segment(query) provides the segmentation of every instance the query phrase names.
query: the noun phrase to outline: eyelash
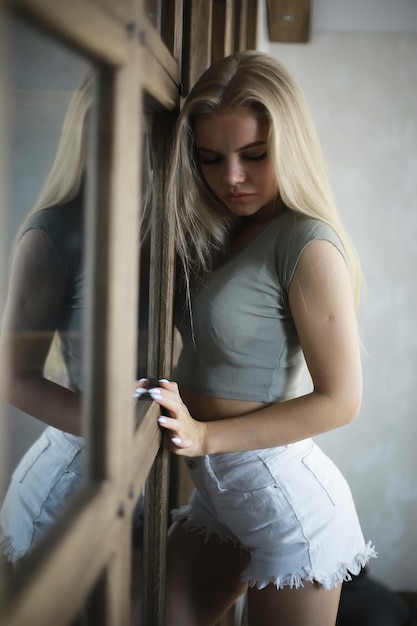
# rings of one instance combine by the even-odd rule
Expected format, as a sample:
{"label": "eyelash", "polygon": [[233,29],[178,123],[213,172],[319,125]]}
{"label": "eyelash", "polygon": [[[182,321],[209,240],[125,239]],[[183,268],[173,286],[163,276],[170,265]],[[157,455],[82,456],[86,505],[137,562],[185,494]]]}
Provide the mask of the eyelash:
{"label": "eyelash", "polygon": [[[252,161],[259,161],[263,160],[267,157],[267,153],[266,151],[262,153],[262,154],[254,156],[244,155],[241,157],[245,160]],[[222,161],[222,157],[218,157],[213,159],[208,159],[201,157],[200,156],[201,164],[208,165],[213,165],[218,164]]]}

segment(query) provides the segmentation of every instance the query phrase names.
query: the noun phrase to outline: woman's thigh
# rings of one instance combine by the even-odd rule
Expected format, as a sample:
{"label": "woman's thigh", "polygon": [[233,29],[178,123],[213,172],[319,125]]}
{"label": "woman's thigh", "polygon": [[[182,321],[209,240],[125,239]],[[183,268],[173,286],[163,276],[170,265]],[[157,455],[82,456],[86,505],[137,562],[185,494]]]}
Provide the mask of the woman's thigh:
{"label": "woman's thigh", "polygon": [[316,583],[305,582],[303,587],[297,588],[284,587],[283,589],[277,589],[274,585],[269,585],[263,589],[250,588],[248,594],[248,608],[249,626],[335,626],[339,604],[341,588],[341,584],[330,590],[325,590]]}
{"label": "woman's thigh", "polygon": [[166,626],[214,626],[245,590],[247,585],[240,580],[242,572],[249,562],[249,554],[230,542],[221,540],[214,535],[207,539],[204,534],[188,531],[180,524],[176,522],[169,534],[167,560],[166,599]]}

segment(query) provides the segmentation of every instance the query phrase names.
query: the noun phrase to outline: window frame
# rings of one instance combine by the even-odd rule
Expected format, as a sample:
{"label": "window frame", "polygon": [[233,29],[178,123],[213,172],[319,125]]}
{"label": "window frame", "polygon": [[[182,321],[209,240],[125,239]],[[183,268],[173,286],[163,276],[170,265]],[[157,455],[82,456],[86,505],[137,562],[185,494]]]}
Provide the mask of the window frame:
{"label": "window frame", "polygon": [[[84,609],[84,624],[95,624],[99,614],[101,626],[128,626],[131,616],[131,529],[134,506],[144,486],[146,495],[143,568],[146,575],[143,591],[143,623],[162,626],[164,606],[164,565],[169,503],[182,503],[190,489],[177,458],[170,458],[167,442],[157,425],[158,407],[153,401],[133,403],[131,395],[137,360],[137,308],[139,273],[140,181],[142,146],[140,123],[145,95],[152,103],[160,131],[154,145],[162,180],[177,115],[188,88],[212,61],[236,50],[255,46],[256,0],[157,0],[157,29],[146,16],[142,0],[122,1],[98,0],[10,0],[0,10],[16,13],[90,60],[98,68],[97,101],[93,116],[95,128],[90,157],[95,171],[87,188],[87,278],[93,287],[87,303],[86,390],[83,402],[88,444],[87,483],[58,520],[39,549],[35,549],[13,587],[0,594],[0,615],[3,626],[70,624]],[[151,376],[171,377],[173,333],[172,311],[175,275],[173,223],[169,215],[151,231],[150,308],[153,317],[149,329],[149,371]]]}

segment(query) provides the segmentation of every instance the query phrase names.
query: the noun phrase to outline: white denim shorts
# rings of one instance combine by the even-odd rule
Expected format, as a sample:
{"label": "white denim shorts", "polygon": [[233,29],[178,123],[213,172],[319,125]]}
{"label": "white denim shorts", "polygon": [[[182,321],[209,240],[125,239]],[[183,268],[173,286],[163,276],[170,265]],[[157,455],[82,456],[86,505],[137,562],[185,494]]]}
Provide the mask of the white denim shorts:
{"label": "white denim shorts", "polygon": [[371,542],[365,543],[350,490],[343,476],[333,463],[312,440],[308,439],[286,446],[240,453],[216,454],[187,459],[186,463],[195,488],[187,505],[173,512],[173,519],[183,523],[186,530],[203,532],[207,538],[214,533],[224,540],[230,540],[250,552],[251,560],[242,575],[242,580],[261,589],[272,583],[278,588],[303,586],[303,581],[318,582],[324,589],[330,589],[358,574],[361,568],[376,554]]}
{"label": "white denim shorts", "polygon": [[84,472],[82,451],[85,445],[84,439],[48,426],[45,430],[24,455],[14,472],[0,512],[0,549],[8,560],[14,563],[28,555],[39,542],[58,516],[65,504],[82,484]]}

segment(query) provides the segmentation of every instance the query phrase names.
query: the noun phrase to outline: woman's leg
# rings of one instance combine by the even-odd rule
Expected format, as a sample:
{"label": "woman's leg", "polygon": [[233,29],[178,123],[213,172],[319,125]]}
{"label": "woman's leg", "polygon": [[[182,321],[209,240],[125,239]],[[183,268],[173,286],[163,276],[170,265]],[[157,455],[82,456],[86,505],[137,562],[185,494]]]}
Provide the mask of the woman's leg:
{"label": "woman's leg", "polygon": [[248,606],[249,626],[335,626],[340,598],[341,585],[331,590],[325,590],[317,584],[305,582],[303,587],[297,589],[288,587],[277,590],[272,584],[263,589],[250,588],[248,594]]}
{"label": "woman's leg", "polygon": [[214,626],[229,608],[246,589],[246,584],[240,581],[241,573],[248,563],[250,558],[248,553],[235,546],[230,542],[220,540],[217,536],[213,535],[206,541],[204,534],[186,531],[181,524],[175,524],[170,532],[168,542],[166,593],[166,626]]}

